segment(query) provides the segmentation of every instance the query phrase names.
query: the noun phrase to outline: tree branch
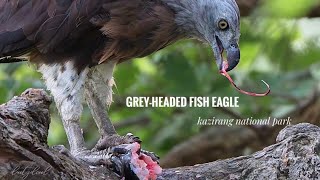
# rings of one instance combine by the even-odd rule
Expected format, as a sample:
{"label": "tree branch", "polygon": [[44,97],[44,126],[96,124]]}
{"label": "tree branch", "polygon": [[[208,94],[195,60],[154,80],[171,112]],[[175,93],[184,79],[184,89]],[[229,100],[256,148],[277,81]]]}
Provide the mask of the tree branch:
{"label": "tree branch", "polygon": [[[234,128],[224,127],[212,127],[208,128],[191,138],[177,145],[167,153],[167,155],[161,159],[161,164],[165,167],[176,167],[184,165],[192,165],[195,163],[204,163],[217,160],[218,159],[223,159],[250,153],[261,149],[275,142],[275,139],[278,134],[286,125],[275,125],[277,126],[265,125],[261,126],[257,125],[247,125],[249,126],[232,127]],[[318,88],[315,88],[308,98],[300,99],[295,108],[291,111],[281,117],[270,117],[270,119],[285,119],[291,116],[292,120],[291,124],[296,124],[304,122],[320,125],[319,119],[320,115],[319,111],[320,105],[320,92]],[[229,109],[228,111],[218,108],[220,110],[230,117],[230,118],[241,119],[239,115]],[[208,154],[202,152],[209,149],[215,151]],[[187,147],[195,147],[193,148],[185,148]]]}
{"label": "tree branch", "polygon": [[[277,143],[251,155],[203,164],[187,167],[182,167],[165,170],[160,179],[161,180],[168,179],[172,180],[185,179],[235,179],[305,179],[316,179],[320,177],[320,158],[318,154],[320,153],[320,143],[319,139],[320,135],[320,128],[310,124],[298,124],[300,125],[290,126],[280,132],[277,138]],[[205,153],[213,153],[211,152],[202,152]]]}
{"label": "tree branch", "polygon": [[15,97],[7,103],[0,106],[0,127],[1,131],[0,136],[0,179],[101,179],[102,176],[106,179],[117,179],[117,177],[108,169],[101,167],[94,170],[82,163],[77,161],[73,158],[68,157],[51,148],[47,144],[47,138],[50,121],[49,105],[51,104],[51,99],[44,90],[28,89],[21,96]]}
{"label": "tree branch", "polygon": [[[0,179],[105,179],[120,179],[112,172],[104,167],[90,167],[86,164],[64,154],[53,148],[48,147],[47,142],[47,138],[50,119],[49,107],[52,99],[42,90],[29,89],[20,96],[14,98],[7,103],[0,106]],[[267,178],[275,179],[283,177],[289,179],[309,179],[320,177],[320,144],[319,140],[320,134],[320,128],[310,124],[302,124],[288,127],[281,131],[277,138],[277,144],[268,147],[252,155],[224,160],[188,167],[181,167],[173,169],[164,169],[162,175],[157,178],[161,180],[182,179],[260,179]],[[202,152],[210,154],[215,152]],[[194,148],[187,146],[184,148]]]}

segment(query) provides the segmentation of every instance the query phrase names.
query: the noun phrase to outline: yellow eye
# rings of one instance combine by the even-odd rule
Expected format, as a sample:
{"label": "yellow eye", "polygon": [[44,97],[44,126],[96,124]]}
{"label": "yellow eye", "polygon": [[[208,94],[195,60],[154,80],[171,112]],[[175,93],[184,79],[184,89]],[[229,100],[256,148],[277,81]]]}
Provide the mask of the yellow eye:
{"label": "yellow eye", "polygon": [[227,21],[223,19],[219,21],[218,24],[219,28],[222,30],[224,30],[228,28],[229,26]]}

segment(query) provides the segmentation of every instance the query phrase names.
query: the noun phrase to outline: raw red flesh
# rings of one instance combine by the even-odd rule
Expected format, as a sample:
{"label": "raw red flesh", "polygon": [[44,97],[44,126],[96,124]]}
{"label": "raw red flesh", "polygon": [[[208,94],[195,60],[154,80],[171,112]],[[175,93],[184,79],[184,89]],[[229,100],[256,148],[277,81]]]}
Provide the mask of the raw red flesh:
{"label": "raw red flesh", "polygon": [[130,165],[133,172],[137,175],[140,180],[156,180],[157,176],[162,173],[162,169],[158,164],[158,163],[152,160],[152,158],[142,153],[138,154],[137,153],[140,148],[140,144],[138,143],[133,143],[131,149],[132,155],[131,159],[131,163]]}
{"label": "raw red flesh", "polygon": [[230,75],[226,72],[226,69],[228,69],[228,65],[227,61],[223,61],[223,67],[221,71],[220,69],[220,74],[221,74],[226,77],[235,88],[241,93],[251,96],[257,96],[259,97],[266,96],[271,92],[269,84],[268,84],[264,81],[262,79],[262,81],[267,87],[267,91],[264,93],[258,93],[248,92],[243,90],[238,87],[237,86],[234,82]]}

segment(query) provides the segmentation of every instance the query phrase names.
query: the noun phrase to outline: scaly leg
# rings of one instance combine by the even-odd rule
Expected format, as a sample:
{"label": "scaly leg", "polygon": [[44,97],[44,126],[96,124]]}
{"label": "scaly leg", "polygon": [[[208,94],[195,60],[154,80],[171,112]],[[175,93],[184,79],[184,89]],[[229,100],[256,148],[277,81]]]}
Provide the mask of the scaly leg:
{"label": "scaly leg", "polygon": [[135,142],[140,142],[139,138],[132,136],[134,135],[129,134],[123,137],[118,135],[106,111],[108,106],[110,106],[112,102],[112,92],[113,94],[112,88],[114,84],[113,75],[113,70],[117,62],[111,61],[112,62],[105,63],[97,66],[90,69],[85,84],[85,97],[88,105],[91,111],[91,113],[96,123],[100,133],[101,137],[96,147],[99,150],[118,145],[130,143]]}
{"label": "scaly leg", "polygon": [[114,83],[112,74],[114,69],[115,63],[107,63],[91,68],[88,74],[87,78],[85,82],[85,98],[89,107],[91,111],[92,116],[96,123],[99,130],[100,135],[104,137],[105,136],[111,136],[117,134],[117,133],[111,122],[111,121],[106,112],[107,106],[111,105],[112,99],[112,87]]}
{"label": "scaly leg", "polygon": [[[57,149],[61,152],[68,155],[70,154],[78,159],[83,160],[92,165],[106,164],[107,165],[116,165],[121,163],[123,156],[115,158],[112,154],[113,150],[104,148],[92,150],[88,150],[85,148],[85,144],[80,125],[80,119],[82,111],[82,104],[81,104],[83,85],[88,74],[89,69],[87,68],[80,72],[74,69],[74,66],[72,62],[68,62],[64,64],[60,64],[40,65],[39,70],[42,74],[48,89],[51,91],[62,119],[69,143],[70,147],[70,153],[64,148],[58,145]],[[87,94],[90,100],[88,104],[91,108],[94,116],[99,128],[99,130],[103,136],[108,137],[108,143],[107,147],[114,147],[119,150],[116,146],[120,144],[125,144],[132,143],[128,140],[133,138],[132,136],[126,137],[118,136],[111,123],[110,120],[105,112],[106,104],[102,104],[101,96],[95,96],[98,91],[96,91],[98,87],[96,83],[94,86],[90,86],[91,89],[87,89]],[[98,102],[95,97],[100,97]],[[120,149],[125,149],[121,145]],[[111,90],[112,86],[108,86]],[[112,91],[109,91],[111,96]],[[90,76],[94,78],[96,76]],[[110,103],[111,101],[105,101]]]}
{"label": "scaly leg", "polygon": [[61,116],[65,131],[67,135],[68,140],[70,147],[70,154],[67,149],[62,146],[55,146],[59,151],[67,155],[71,154],[74,157],[80,160],[82,160],[92,165],[105,164],[110,164],[110,158],[107,151],[97,151],[93,152],[85,148],[85,144],[82,132],[80,125],[80,119],[82,111],[82,105],[83,85],[89,70],[88,67],[79,73],[75,70],[72,62],[68,62],[64,64],[44,65],[40,66],[39,70],[42,74],[48,89],[50,90],[54,98],[56,105]]}

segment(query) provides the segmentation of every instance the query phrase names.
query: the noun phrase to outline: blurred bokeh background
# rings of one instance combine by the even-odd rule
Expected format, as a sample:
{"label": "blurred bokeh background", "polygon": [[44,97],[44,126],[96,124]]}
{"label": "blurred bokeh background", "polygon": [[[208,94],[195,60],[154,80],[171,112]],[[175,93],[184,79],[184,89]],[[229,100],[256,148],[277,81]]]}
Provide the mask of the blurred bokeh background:
{"label": "blurred bokeh background", "polygon": [[[216,67],[211,50],[208,46],[194,40],[183,40],[147,57],[126,62],[119,65],[114,74],[117,86],[114,90],[114,102],[108,111],[119,133],[124,135],[128,132],[132,132],[143,140],[143,148],[155,152],[162,157],[161,164],[166,167],[189,165],[253,153],[274,142],[277,134],[283,126],[272,127],[238,126],[227,127],[219,126],[197,126],[198,117],[207,118],[265,118],[269,117],[284,118],[291,117],[294,123],[307,122],[320,125],[320,113],[319,87],[320,77],[320,18],[320,0],[238,0],[242,15],[240,44],[241,52],[241,64],[231,74],[237,84],[244,89],[259,92],[264,91],[264,85],[259,81],[262,79],[269,83],[273,91],[268,97],[250,97],[237,92],[224,77],[220,75]],[[240,108],[129,108],[125,106],[125,99],[129,96],[240,96]],[[29,88],[45,88],[40,75],[31,64],[23,63],[7,64],[0,65],[0,103],[5,102]],[[48,141],[50,145],[62,144],[67,145],[67,139],[60,119],[54,105],[51,106],[52,119]],[[89,147],[94,146],[98,138],[98,131],[87,107],[85,106],[81,124]]]}

